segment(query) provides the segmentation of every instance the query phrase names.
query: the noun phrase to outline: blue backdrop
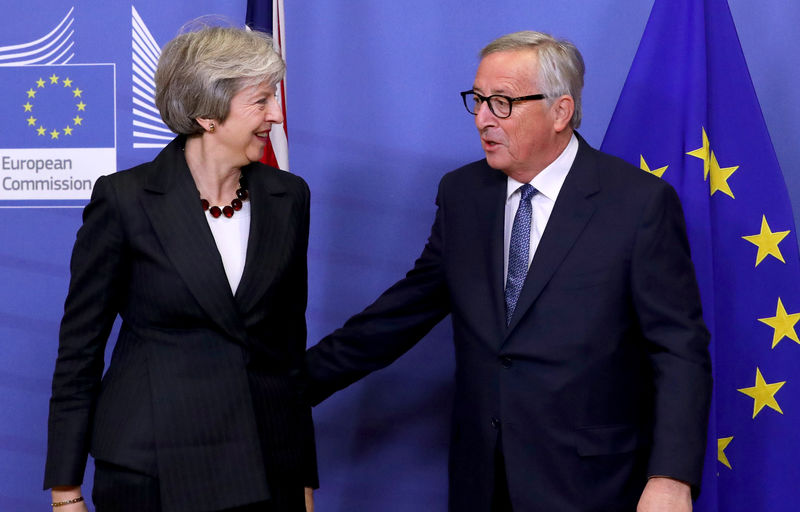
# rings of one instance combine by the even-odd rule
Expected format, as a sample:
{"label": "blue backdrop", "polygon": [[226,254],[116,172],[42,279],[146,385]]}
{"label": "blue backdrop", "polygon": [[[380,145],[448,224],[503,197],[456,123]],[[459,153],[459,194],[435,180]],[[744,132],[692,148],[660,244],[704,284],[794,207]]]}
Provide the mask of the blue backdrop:
{"label": "blue backdrop", "polygon": [[[472,120],[457,94],[472,85],[479,49],[494,37],[520,29],[538,29],[573,40],[583,53],[587,66],[582,134],[594,147],[601,144],[653,3],[639,0],[512,1],[410,0],[403,2],[292,0],[286,1],[287,101],[291,170],[308,180],[312,193],[312,221],[309,254],[309,345],[331,331],[405,273],[421,250],[433,219],[436,184],[444,172],[482,156]],[[340,393],[315,409],[322,488],[316,493],[319,511],[406,510],[445,510],[447,437],[453,361],[449,325],[446,321],[397,363]],[[41,491],[49,384],[57,347],[58,324],[67,287],[69,253],[79,224],[81,200],[12,200],[0,195],[0,341],[0,510],[43,510],[50,496]],[[72,10],[70,64],[114,63],[115,138],[117,170],[153,158],[156,148],[135,148],[132,38],[133,6],[159,47],[169,40],[184,22],[201,14],[218,13],[244,21],[245,1],[202,0],[117,2],[84,0],[68,3],[51,0],[14,1],[3,3],[0,25],[0,64],[13,63],[2,57],[25,51],[2,49],[31,43],[51,32]],[[800,3],[729,1],[760,103],[793,201],[796,223],[800,218],[800,95],[794,87],[800,77]],[[22,111],[24,89],[10,83],[14,74],[0,73],[0,102],[17,101]],[[9,129],[26,129],[23,119],[0,129],[0,148],[15,148]]]}

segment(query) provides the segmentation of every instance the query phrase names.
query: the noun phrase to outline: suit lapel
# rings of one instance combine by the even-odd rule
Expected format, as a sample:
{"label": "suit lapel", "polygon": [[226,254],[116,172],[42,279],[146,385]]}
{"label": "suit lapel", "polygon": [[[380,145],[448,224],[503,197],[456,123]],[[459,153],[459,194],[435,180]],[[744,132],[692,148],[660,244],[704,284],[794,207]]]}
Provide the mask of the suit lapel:
{"label": "suit lapel", "polygon": [[573,164],[559,194],[528,273],[507,333],[512,332],[526,311],[532,306],[575,242],[594,213],[595,206],[590,197],[600,190],[597,170],[593,164],[593,151],[583,139],[579,137],[579,149]]}
{"label": "suit lapel", "polygon": [[242,311],[247,312],[264,294],[276,276],[277,271],[276,266],[281,259],[280,251],[285,251],[290,246],[285,239],[287,228],[291,214],[291,202],[287,196],[285,187],[272,174],[282,171],[254,164],[242,169],[248,184],[251,201],[251,220],[246,260],[241,281],[235,297]]}
{"label": "suit lapel", "polygon": [[194,297],[210,319],[216,323],[234,338],[244,341],[246,337],[242,320],[234,300],[215,241],[199,203],[199,196],[182,151],[184,140],[179,136],[159,154],[145,187],[147,192],[143,197],[143,207],[151,222],[154,231],[168,257]]}
{"label": "suit lapel", "polygon": [[504,266],[504,257],[505,204],[507,191],[507,176],[501,172],[491,168],[487,165],[484,174],[486,182],[480,187],[479,196],[475,202],[477,215],[480,217],[485,216],[488,211],[490,216],[485,222],[476,222],[476,226],[484,225],[488,227],[488,233],[475,233],[476,240],[487,240],[489,244],[488,250],[489,258],[489,264],[488,271],[495,323],[500,326],[499,330],[492,329],[492,332],[501,332],[505,329]]}

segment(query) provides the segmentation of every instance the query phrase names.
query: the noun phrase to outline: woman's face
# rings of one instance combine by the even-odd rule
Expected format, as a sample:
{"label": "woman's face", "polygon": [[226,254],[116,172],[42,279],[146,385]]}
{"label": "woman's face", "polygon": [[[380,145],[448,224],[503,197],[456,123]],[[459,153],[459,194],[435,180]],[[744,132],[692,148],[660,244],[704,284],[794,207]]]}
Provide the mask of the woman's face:
{"label": "woman's face", "polygon": [[282,110],[276,98],[276,87],[263,82],[259,85],[246,87],[234,95],[231,101],[229,114],[226,120],[218,125],[213,135],[216,141],[225,153],[223,157],[235,166],[242,166],[258,160],[262,157],[265,146],[269,139],[269,133],[273,124],[279,124],[283,122]]}

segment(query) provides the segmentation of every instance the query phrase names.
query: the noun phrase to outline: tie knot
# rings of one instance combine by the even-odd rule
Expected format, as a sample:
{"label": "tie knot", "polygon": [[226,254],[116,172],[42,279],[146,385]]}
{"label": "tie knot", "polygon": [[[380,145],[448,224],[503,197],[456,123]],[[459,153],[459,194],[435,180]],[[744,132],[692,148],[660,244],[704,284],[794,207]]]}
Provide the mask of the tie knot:
{"label": "tie knot", "polygon": [[521,193],[521,201],[529,201],[531,197],[535,194],[537,190],[529,184],[524,184],[518,189]]}

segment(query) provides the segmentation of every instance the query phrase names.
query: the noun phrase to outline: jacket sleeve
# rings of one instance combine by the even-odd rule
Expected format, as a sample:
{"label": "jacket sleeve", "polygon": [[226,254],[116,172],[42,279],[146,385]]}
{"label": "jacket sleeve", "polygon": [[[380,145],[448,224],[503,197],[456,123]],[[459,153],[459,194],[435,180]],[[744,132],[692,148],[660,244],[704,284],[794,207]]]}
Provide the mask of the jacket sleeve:
{"label": "jacket sleeve", "polygon": [[[310,191],[307,184],[303,181],[303,196],[304,200],[302,225],[299,231],[300,241],[298,245],[298,260],[296,264],[297,271],[300,275],[298,280],[304,285],[298,288],[298,293],[303,295],[292,303],[297,304],[298,308],[294,315],[298,324],[296,328],[302,332],[302,344],[298,346],[297,366],[302,367],[304,363],[304,356],[305,342],[307,335],[307,328],[305,316],[308,294],[308,272],[307,259],[310,219]],[[319,483],[315,436],[313,420],[309,405],[303,403],[304,413],[304,420],[301,426],[303,438],[303,483],[304,487],[319,488]]]}
{"label": "jacket sleeve", "polygon": [[91,199],[83,213],[83,225],[78,231],[70,263],[71,278],[62,321],[60,327],[58,352],[53,379],[49,411],[47,456],[44,483],[45,489],[55,486],[74,486],[82,483],[90,442],[92,409],[98,393],[104,364],[104,352],[108,337],[118,310],[118,298],[123,261],[123,235],[113,189],[105,176],[96,181]]}
{"label": "jacket sleeve", "polygon": [[695,495],[699,492],[706,441],[706,434],[712,387],[711,366],[708,344],[710,336],[703,321],[700,298],[690,253],[683,214],[678,197],[672,188],[664,183],[651,197],[640,222],[633,251],[631,269],[632,297],[644,336],[648,343],[648,351],[654,377],[653,442],[647,476],[668,476],[691,484]]}
{"label": "jacket sleeve", "polygon": [[363,311],[349,319],[342,328],[338,329],[307,351],[306,369],[309,380],[308,398],[314,405],[373,371],[385,367],[402,355],[421,339],[441,320],[450,312],[450,302],[443,268],[442,257],[445,234],[444,223],[443,188],[440,184],[437,200],[437,213],[428,241],[413,268],[406,276],[387,290],[372,304]]}

